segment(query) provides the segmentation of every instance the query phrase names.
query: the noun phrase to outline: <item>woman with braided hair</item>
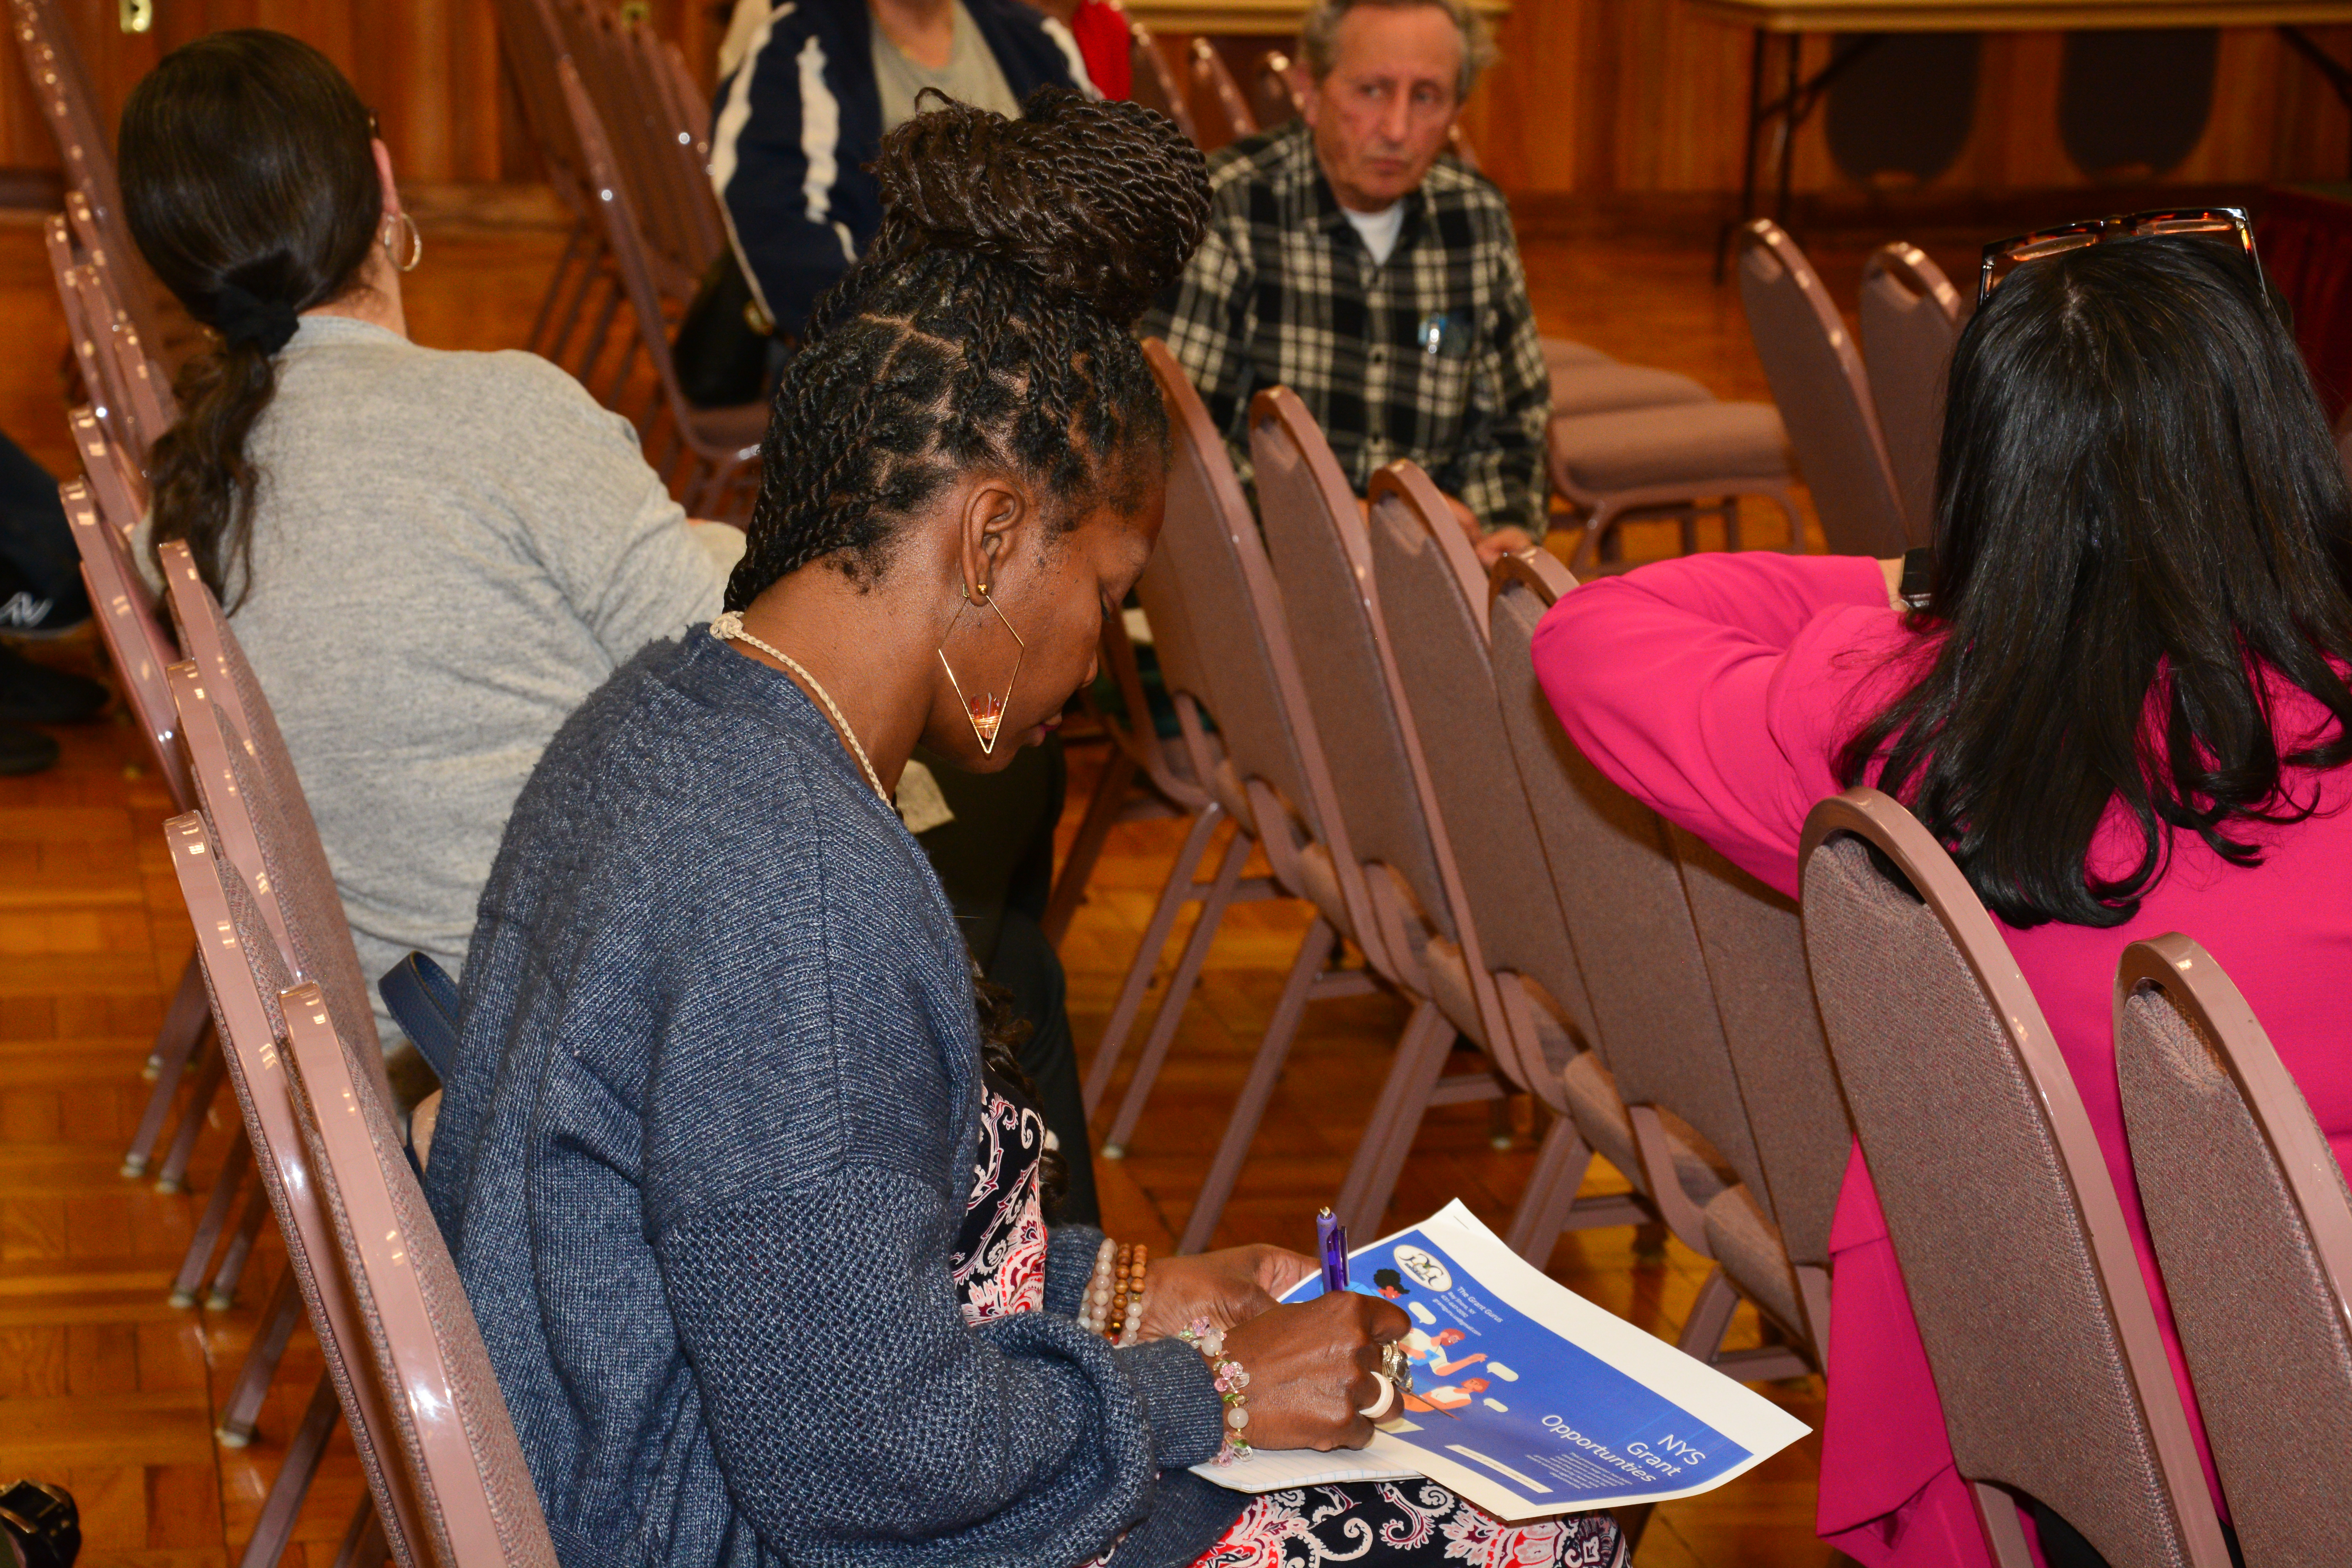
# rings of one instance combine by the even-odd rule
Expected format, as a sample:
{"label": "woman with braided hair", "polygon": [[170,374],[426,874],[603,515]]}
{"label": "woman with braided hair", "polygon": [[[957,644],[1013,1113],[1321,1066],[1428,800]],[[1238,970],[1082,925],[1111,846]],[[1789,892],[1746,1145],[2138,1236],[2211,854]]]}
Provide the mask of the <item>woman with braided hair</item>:
{"label": "woman with braided hair", "polygon": [[1207,209],[1202,160],[1160,116],[1048,89],[1015,121],[955,104],[919,116],[886,140],[876,169],[887,210],[871,251],[820,305],[776,397],[749,547],[713,624],[640,655],[566,724],[522,795],[480,910],[457,1051],[427,1177],[566,1564],[1017,1564],[1024,1568],[1350,1562],[1611,1564],[1621,1544],[1605,1520],[1504,1527],[1424,1482],[1244,1498],[1188,1469],[1247,1447],[1360,1447],[1392,1395],[1376,1371],[1408,1321],[1391,1302],[1346,1292],[1276,1307],[1313,1264],[1274,1247],[1166,1259],[1041,1215],[1057,1162],[948,904],[888,798],[916,743],[965,768],[990,771],[1043,736],[1092,668],[1099,631],[1150,557],[1163,502],[1168,426],[1131,324],[1192,251]]}

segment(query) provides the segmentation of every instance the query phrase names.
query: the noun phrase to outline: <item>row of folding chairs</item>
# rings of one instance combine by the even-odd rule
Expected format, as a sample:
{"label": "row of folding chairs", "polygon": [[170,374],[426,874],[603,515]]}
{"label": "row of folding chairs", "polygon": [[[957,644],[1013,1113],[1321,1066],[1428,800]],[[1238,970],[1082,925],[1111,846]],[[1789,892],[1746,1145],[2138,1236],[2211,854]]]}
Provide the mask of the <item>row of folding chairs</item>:
{"label": "row of folding chairs", "polygon": [[[1259,506],[1254,517],[1204,406],[1161,344],[1146,344],[1171,413],[1175,453],[1160,546],[1137,589],[1181,734],[1161,745],[1144,721],[1123,728],[1121,758],[1190,807],[1192,824],[1086,1077],[1088,1110],[1102,1109],[1139,1028],[1144,1039],[1104,1134],[1107,1154],[1129,1147],[1226,909],[1248,895],[1304,899],[1316,912],[1182,1234],[1186,1250],[1206,1247],[1243,1169],[1307,1004],[1379,986],[1411,1003],[1410,1016],[1334,1208],[1361,1233],[1377,1228],[1427,1106],[1524,1090],[1549,1112],[1550,1125],[1508,1239],[1540,1261],[1565,1227],[1661,1223],[1717,1267],[1682,1336],[1686,1349],[1761,1377],[1815,1366],[1826,1331],[1828,1228],[1849,1137],[1822,1047],[1793,910],[1601,779],[1568,743],[1537,687],[1528,650],[1535,622],[1570,580],[1549,556],[1506,561],[1490,581],[1428,477],[1402,462],[1377,474],[1368,507],[1352,496],[1314,421],[1286,389],[1261,394],[1249,415]],[[1743,1295],[1778,1325],[1783,1343],[1727,1358],[1721,1342]],[[1178,919],[1192,903],[1201,910],[1146,1023],[1145,1004]],[[1596,1152],[1626,1173],[1630,1195],[1578,1196]],[[1775,1116],[1750,1128],[1742,1072],[1773,1083]],[[1441,1077],[1458,1037],[1485,1052],[1486,1070]],[[1271,875],[1254,888],[1241,875],[1255,850]]]}
{"label": "row of folding chairs", "polygon": [[[194,1018],[176,1021],[187,1043],[159,1083],[141,1137],[151,1142],[209,1014],[213,1040],[173,1147],[181,1166],[217,1083],[231,1087],[241,1116],[177,1286],[186,1300],[226,1240],[214,1297],[222,1305],[265,1222],[277,1224],[288,1259],[220,1417],[224,1443],[247,1441],[295,1325],[309,1321],[327,1367],[286,1448],[242,1559],[245,1568],[272,1568],[283,1554],[337,1420],[351,1430],[370,1489],[337,1557],[348,1568],[398,1563],[553,1564],[551,1543],[456,1271],[423,1197],[384,1070],[368,993],[330,868],[277,723],[226,618],[183,542],[162,546],[168,626],[131,560],[128,530],[77,480],[63,490],[104,637],[177,814],[165,837],[197,936]],[[233,1229],[226,1218],[240,1190],[247,1201]]]}

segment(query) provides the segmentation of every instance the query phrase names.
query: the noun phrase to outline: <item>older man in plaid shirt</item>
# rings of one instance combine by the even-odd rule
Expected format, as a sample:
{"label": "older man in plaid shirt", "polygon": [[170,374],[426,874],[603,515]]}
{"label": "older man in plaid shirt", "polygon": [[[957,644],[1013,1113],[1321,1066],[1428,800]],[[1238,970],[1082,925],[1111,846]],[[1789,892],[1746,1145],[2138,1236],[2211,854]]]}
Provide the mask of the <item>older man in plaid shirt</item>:
{"label": "older man in plaid shirt", "polygon": [[1223,429],[1244,482],[1251,477],[1245,419],[1253,393],[1278,384],[1291,387],[1316,416],[1360,494],[1381,464],[1409,457],[1431,472],[1486,561],[1534,543],[1546,528],[1545,437],[1550,407],[1548,378],[1506,201],[1489,182],[1443,154],[1461,105],[1493,50],[1467,0],[1316,0],[1302,28],[1303,117],[1222,150],[1211,159],[1211,226],[1180,284],[1146,329],[1164,337]]}

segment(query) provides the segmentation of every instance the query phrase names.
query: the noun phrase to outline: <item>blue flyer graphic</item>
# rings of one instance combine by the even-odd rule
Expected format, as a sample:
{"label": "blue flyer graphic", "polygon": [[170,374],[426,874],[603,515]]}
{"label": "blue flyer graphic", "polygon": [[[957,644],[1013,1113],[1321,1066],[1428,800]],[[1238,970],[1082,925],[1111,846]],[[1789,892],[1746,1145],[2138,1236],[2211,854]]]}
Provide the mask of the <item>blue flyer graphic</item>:
{"label": "blue flyer graphic", "polygon": [[[1413,1227],[1354,1254],[1349,1289],[1391,1300],[1414,1320],[1406,1343],[1414,1385],[1402,1420],[1384,1424],[1382,1430],[1410,1447],[1481,1469],[1544,1510],[1704,1489],[1748,1463],[1752,1452],[1674,1401],[1499,1300],[1422,1227]],[[1310,1279],[1284,1298],[1294,1302],[1320,1293],[1320,1280]]]}

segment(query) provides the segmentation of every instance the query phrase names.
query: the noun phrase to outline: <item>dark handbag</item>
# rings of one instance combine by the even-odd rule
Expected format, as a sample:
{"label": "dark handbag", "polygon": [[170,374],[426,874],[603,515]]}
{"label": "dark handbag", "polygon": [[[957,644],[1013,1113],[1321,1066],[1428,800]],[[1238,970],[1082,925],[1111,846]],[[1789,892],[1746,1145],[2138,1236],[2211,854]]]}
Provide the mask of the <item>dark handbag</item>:
{"label": "dark handbag", "polygon": [[460,999],[455,984],[435,961],[422,952],[412,952],[378,981],[378,991],[389,1012],[437,1077],[446,1083],[457,1055]]}
{"label": "dark handbag", "polygon": [[760,401],[764,395],[774,326],[760,307],[730,245],[715,257],[680,321],[671,349],[681,394],[695,406],[708,408],[738,405]]}

